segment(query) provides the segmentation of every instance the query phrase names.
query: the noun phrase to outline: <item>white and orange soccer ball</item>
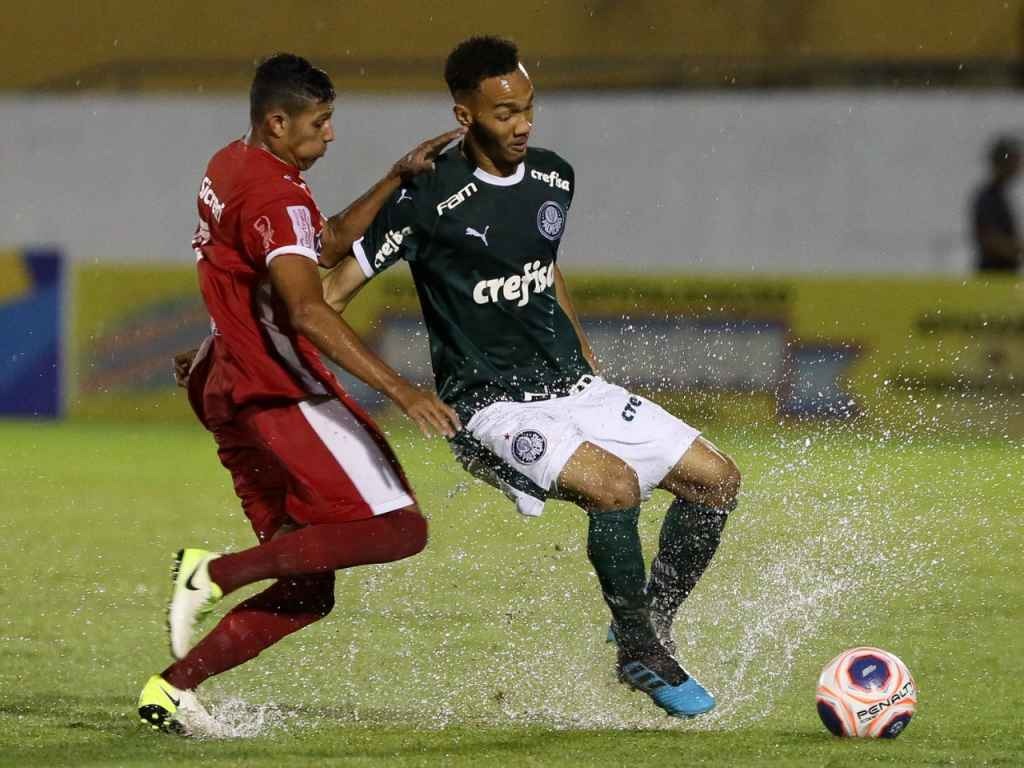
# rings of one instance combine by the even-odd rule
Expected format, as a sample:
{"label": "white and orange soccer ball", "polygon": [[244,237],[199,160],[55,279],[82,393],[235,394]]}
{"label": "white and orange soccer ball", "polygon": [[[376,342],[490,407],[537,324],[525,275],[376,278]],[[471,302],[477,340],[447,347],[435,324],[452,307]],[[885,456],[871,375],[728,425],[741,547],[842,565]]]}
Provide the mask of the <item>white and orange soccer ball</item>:
{"label": "white and orange soccer ball", "polygon": [[828,730],[838,736],[874,738],[894,738],[905,729],[916,710],[918,689],[914,680],[905,664],[894,654],[872,647],[859,647],[844,651],[829,662],[821,673],[816,693],[817,709],[821,719]]}

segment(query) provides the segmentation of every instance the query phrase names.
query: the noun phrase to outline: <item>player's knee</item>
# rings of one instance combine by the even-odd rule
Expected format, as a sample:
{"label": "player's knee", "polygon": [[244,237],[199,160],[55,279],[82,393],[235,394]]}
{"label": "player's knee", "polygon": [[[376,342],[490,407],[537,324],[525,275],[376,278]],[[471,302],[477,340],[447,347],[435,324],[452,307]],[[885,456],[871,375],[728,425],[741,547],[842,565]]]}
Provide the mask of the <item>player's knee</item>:
{"label": "player's knee", "polygon": [[392,513],[395,517],[399,553],[397,560],[413,556],[421,552],[426,546],[428,539],[428,522],[415,505]]}
{"label": "player's knee", "polygon": [[316,603],[313,607],[314,611],[319,617],[323,618],[329,615],[335,607],[335,596],[333,590],[329,593],[318,596]]}
{"label": "player's knee", "polygon": [[623,464],[617,471],[607,474],[601,481],[599,486],[591,496],[590,501],[591,511],[611,511],[629,509],[639,506],[641,501],[641,495],[637,473],[627,465]]}
{"label": "player's knee", "polygon": [[295,592],[295,603],[302,612],[312,614],[319,618],[326,617],[333,609],[335,605],[335,572],[326,572],[307,576],[300,580],[296,580],[291,591]]}
{"label": "player's knee", "polygon": [[310,607],[312,611],[321,618],[326,617],[333,609],[335,605],[334,574],[330,573],[331,579],[313,594]]}
{"label": "player's knee", "polygon": [[718,468],[716,481],[710,489],[711,505],[720,510],[730,511],[736,507],[738,495],[741,483],[741,474],[735,462],[729,456],[723,456]]}

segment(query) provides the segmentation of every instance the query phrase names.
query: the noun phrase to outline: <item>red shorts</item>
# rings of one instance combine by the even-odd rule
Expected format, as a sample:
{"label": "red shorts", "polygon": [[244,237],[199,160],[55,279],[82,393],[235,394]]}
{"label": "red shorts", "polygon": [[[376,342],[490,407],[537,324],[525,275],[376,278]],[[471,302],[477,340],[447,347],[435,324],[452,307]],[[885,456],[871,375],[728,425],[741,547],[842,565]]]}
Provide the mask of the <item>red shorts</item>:
{"label": "red shorts", "polygon": [[[266,541],[285,524],[309,525],[359,520],[414,505],[415,499],[393,452],[367,415],[336,397],[319,397],[272,407],[250,406],[238,412],[232,420],[209,426],[217,443],[220,460],[232,475],[235,490],[260,541]],[[196,383],[189,379],[190,391]],[[193,370],[202,377],[205,371]],[[196,410],[202,422],[204,414]]]}

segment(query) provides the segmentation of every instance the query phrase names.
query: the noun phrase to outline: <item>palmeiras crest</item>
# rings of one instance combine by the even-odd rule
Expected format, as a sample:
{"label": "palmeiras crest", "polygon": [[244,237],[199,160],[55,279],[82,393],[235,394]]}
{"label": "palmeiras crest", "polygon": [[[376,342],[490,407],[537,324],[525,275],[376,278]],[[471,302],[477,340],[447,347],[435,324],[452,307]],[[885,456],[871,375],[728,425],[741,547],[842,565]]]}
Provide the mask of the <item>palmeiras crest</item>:
{"label": "palmeiras crest", "polygon": [[512,442],[512,452],[517,461],[524,464],[532,464],[541,458],[546,450],[546,440],[543,435],[534,430],[524,430],[515,435]]}
{"label": "palmeiras crest", "polygon": [[564,208],[556,202],[552,201],[547,201],[541,205],[537,215],[537,222],[539,231],[546,239],[554,241],[561,237],[564,227],[566,217]]}

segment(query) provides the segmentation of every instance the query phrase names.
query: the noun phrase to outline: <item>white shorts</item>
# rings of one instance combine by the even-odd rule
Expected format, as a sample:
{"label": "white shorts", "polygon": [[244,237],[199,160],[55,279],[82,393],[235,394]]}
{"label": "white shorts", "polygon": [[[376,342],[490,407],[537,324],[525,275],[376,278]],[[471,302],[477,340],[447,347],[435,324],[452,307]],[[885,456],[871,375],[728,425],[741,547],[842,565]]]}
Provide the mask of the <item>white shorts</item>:
{"label": "white shorts", "polygon": [[[496,482],[493,472],[475,470],[485,468],[481,462],[464,462],[469,471],[498,486],[516,502],[520,512],[529,515],[540,515],[547,492],[552,491],[560,473],[577,449],[585,442],[593,443],[621,459],[637,473],[642,497],[646,500],[701,433],[648,399],[596,377],[584,377],[581,382],[591,378],[589,385],[578,386],[581,390],[565,397],[531,402],[497,402],[477,411],[466,425],[467,432],[511,471],[528,479],[527,483]],[[530,493],[531,484],[542,493]]]}

